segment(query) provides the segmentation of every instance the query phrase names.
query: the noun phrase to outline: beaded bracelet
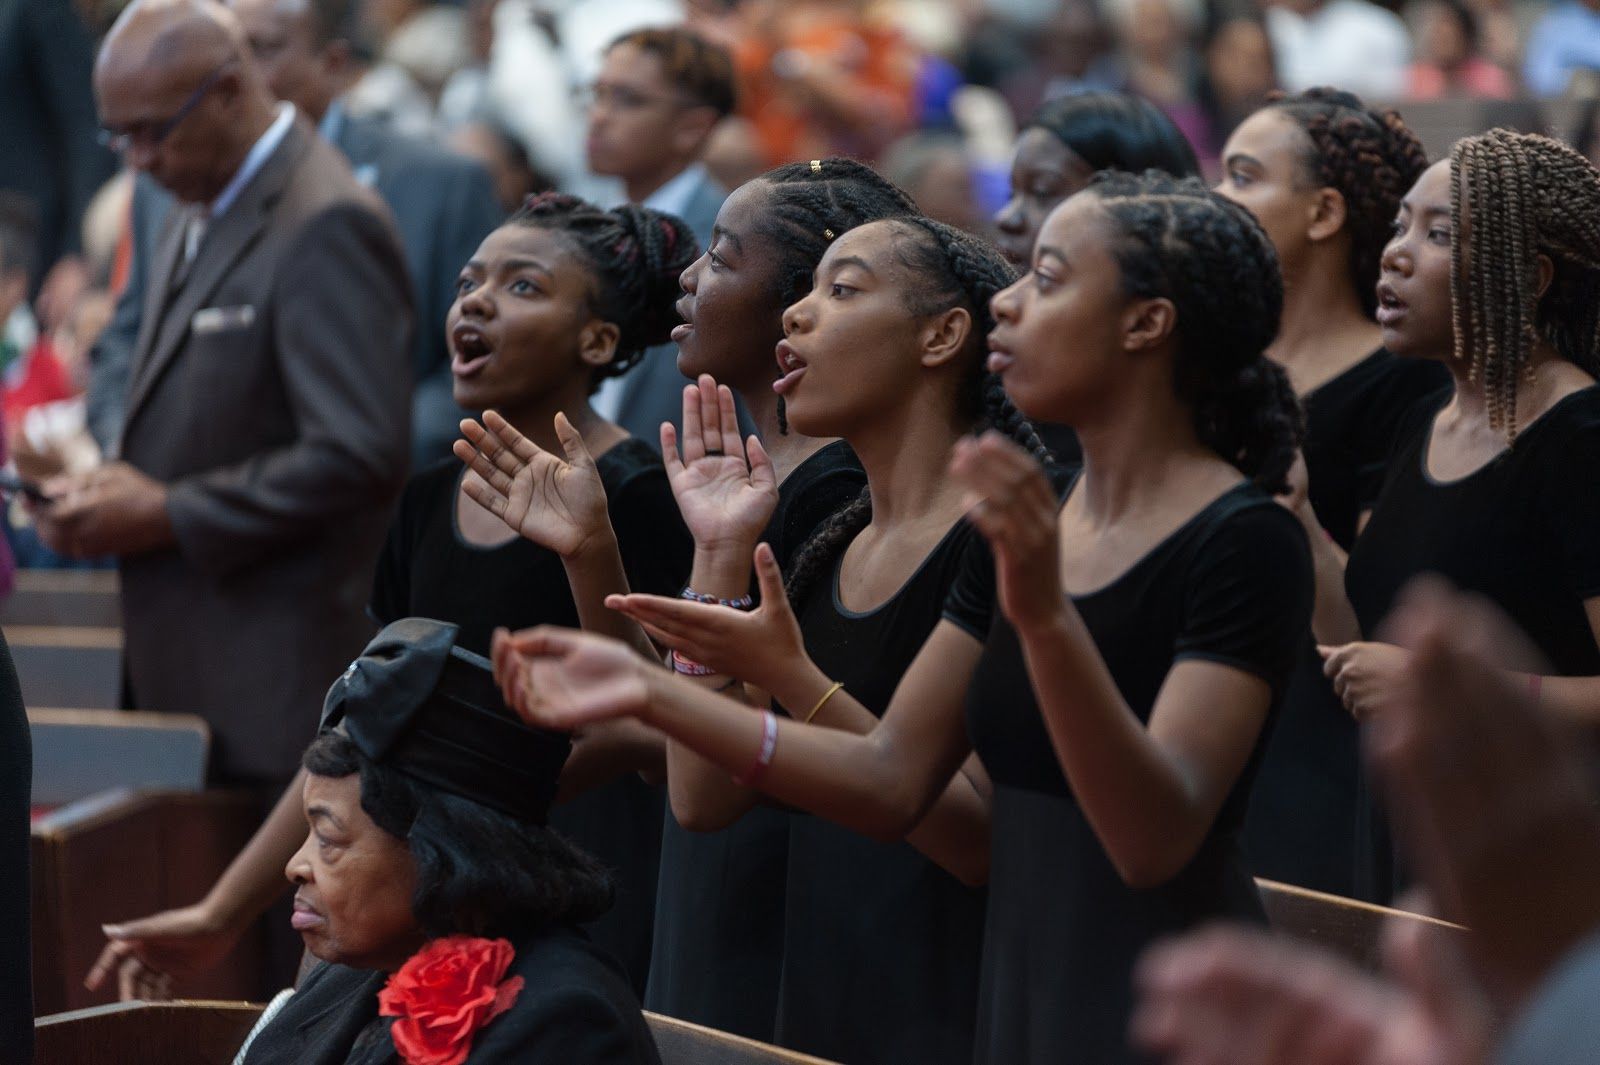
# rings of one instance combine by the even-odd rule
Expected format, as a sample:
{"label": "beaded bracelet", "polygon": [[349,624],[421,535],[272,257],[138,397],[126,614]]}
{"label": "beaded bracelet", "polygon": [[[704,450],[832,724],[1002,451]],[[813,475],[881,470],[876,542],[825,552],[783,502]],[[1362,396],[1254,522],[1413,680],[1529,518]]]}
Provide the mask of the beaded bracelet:
{"label": "beaded bracelet", "polygon": [[708,605],[717,605],[737,610],[750,610],[754,605],[753,595],[748,594],[732,599],[721,598],[713,595],[696,592],[692,589],[686,587],[681,593],[681,599]]}
{"label": "beaded bracelet", "polygon": [[693,677],[706,677],[716,675],[719,671],[687,657],[674,649],[671,658],[673,671],[678,674]]}
{"label": "beaded bracelet", "polygon": [[763,732],[761,745],[751,768],[742,775],[734,777],[734,783],[744,787],[754,787],[771,765],[774,756],[778,739],[778,727],[776,715],[769,709],[763,712]]}

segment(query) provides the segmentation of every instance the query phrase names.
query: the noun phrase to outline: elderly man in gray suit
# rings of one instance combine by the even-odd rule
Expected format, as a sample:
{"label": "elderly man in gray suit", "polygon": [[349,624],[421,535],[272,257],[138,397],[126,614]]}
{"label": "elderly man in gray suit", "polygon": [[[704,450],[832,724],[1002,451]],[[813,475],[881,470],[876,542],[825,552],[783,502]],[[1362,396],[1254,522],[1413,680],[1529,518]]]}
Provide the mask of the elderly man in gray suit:
{"label": "elderly man in gray suit", "polygon": [[[599,75],[592,87],[586,148],[587,162],[593,173],[621,178],[629,201],[679,216],[690,226],[703,250],[709,247],[717,213],[727,194],[700,162],[715,126],[735,108],[735,81],[731,58],[725,50],[681,26],[632,31],[616,39],[606,50]],[[680,421],[684,377],[676,370],[676,345],[652,347],[630,372],[604,382],[594,400],[595,409],[658,449],[660,423]]]}
{"label": "elderly man in gray suit", "polygon": [[131,165],[146,172],[178,199],[151,266],[143,323],[133,358],[120,461],[46,487],[53,501],[40,510],[41,533],[57,551],[120,557],[127,665],[135,702],[144,709],[199,712],[213,727],[215,777],[230,782],[282,786],[314,728],[324,691],[371,633],[362,609],[390,505],[406,474],[411,298],[401,253],[383,207],[289,104],[275,104],[233,14],[211,0],[135,0],[108,33],[96,64],[95,87],[103,125]]}
{"label": "elderly man in gray suit", "polygon": [[[259,67],[276,96],[293,104],[348,160],[358,181],[373,189],[390,208],[398,228],[412,284],[417,314],[412,346],[412,461],[415,468],[447,455],[465,413],[454,404],[444,323],[462,266],[472,257],[481,241],[503,218],[489,175],[482,166],[421,139],[393,132],[377,119],[347,114],[340,100],[354,73],[349,39],[355,0],[226,0],[245,33]],[[104,444],[117,438],[127,386],[127,370],[142,315],[143,279],[161,221],[171,208],[172,198],[146,178],[134,186],[134,260],[115,320],[95,347],[90,393],[91,429]]]}

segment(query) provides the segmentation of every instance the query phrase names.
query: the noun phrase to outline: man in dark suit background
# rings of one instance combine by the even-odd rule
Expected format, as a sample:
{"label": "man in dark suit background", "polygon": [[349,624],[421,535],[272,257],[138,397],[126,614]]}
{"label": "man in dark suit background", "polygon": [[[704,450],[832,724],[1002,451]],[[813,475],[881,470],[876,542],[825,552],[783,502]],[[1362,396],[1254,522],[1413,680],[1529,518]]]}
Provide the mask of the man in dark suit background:
{"label": "man in dark suit background", "polygon": [[275,104],[234,16],[212,0],[135,0],[108,34],[94,72],[102,122],[134,168],[146,172],[178,200],[150,262],[142,328],[135,349],[119,461],[46,486],[54,501],[39,510],[40,535],[58,551],[120,557],[127,665],[134,699],[143,709],[199,712],[213,727],[214,776],[221,781],[282,788],[314,728],[325,690],[372,633],[363,606],[389,508],[406,472],[411,306],[403,261],[384,207],[288,104]]}
{"label": "man in dark suit background", "polygon": [[[586,148],[587,162],[593,173],[621,178],[629,201],[679,216],[691,227],[703,250],[709,247],[716,214],[727,194],[700,162],[715,127],[735,106],[734,68],[727,52],[682,26],[638,30],[623,35],[608,47],[592,90]],[[649,349],[639,364],[623,376],[606,380],[594,400],[595,409],[658,449],[662,421],[680,422],[683,377],[676,368],[676,345],[668,344]]]}
{"label": "man in dark suit background", "polygon": [[97,143],[96,117],[90,83],[93,49],[90,33],[68,0],[0,0],[0,187],[26,195],[39,215],[39,239],[31,275],[42,283],[45,297],[39,308],[47,328],[56,325],[55,316],[66,311],[66,295],[51,299],[51,291],[66,282],[68,287],[80,287],[84,268],[80,256],[81,222],[90,200],[114,171],[114,157]]}
{"label": "man in dark suit background", "polygon": [[[274,95],[295,105],[348,160],[358,180],[378,193],[391,210],[398,226],[412,283],[417,322],[412,345],[412,460],[415,467],[447,455],[464,413],[454,404],[444,324],[459,273],[483,239],[503,218],[489,175],[480,165],[420,139],[392,132],[376,119],[347,115],[339,101],[352,76],[352,49],[346,35],[353,21],[354,0],[228,0]],[[126,388],[127,367],[142,311],[140,284],[156,230],[172,199],[147,179],[136,183],[133,212],[135,254],[128,284],[113,323],[96,347],[90,403],[92,427],[104,446],[115,438]]]}

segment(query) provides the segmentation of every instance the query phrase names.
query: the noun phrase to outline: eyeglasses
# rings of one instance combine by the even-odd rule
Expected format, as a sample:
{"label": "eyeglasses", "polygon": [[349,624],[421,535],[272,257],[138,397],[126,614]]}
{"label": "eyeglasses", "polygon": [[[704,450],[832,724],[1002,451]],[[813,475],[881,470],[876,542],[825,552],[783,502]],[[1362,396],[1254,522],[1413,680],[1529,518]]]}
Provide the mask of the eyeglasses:
{"label": "eyeglasses", "polygon": [[624,86],[614,86],[597,82],[586,87],[580,92],[579,103],[586,109],[601,107],[621,111],[637,111],[653,105],[663,105],[679,107],[692,107],[694,102],[682,97],[647,94]]}
{"label": "eyeglasses", "polygon": [[100,143],[115,152],[124,153],[136,142],[152,149],[157,147],[182,123],[216,84],[222,75],[234,61],[230,58],[206,77],[177,111],[168,119],[158,122],[139,122],[122,129],[105,128],[99,131],[98,138]]}

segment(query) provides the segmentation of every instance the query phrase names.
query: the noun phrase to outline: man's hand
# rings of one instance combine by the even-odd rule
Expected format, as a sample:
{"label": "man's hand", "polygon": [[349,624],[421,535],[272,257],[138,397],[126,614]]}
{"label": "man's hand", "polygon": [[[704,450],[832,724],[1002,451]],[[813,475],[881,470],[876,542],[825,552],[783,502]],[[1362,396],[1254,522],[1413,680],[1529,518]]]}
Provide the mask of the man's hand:
{"label": "man's hand", "polygon": [[167,487],[124,462],[106,464],[83,475],[54,479],[43,486],[52,503],[34,510],[40,540],[57,553],[78,557],[126,556],[170,546],[176,540],[166,508]]}

